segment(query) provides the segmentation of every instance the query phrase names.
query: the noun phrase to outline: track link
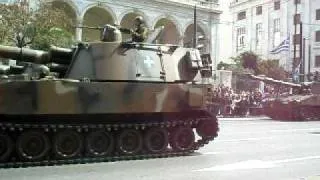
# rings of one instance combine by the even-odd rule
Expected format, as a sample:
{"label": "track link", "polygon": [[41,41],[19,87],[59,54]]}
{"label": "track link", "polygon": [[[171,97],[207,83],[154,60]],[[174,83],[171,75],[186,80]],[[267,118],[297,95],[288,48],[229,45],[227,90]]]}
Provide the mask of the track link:
{"label": "track link", "polygon": [[[90,124],[88,125],[78,124],[18,124],[8,123],[4,122],[0,123],[0,132],[7,132],[10,134],[20,134],[23,132],[30,130],[42,130],[43,132],[50,133],[50,132],[54,133],[61,130],[74,130],[80,133],[85,133],[89,131],[97,131],[102,130],[107,132],[114,131],[118,131],[125,128],[130,129],[134,129],[143,131],[148,128],[155,127],[160,127],[169,129],[179,127],[193,127],[194,130],[197,126],[199,122],[208,120],[212,121],[211,117],[204,117],[206,118],[190,119],[179,121],[167,121],[163,122],[141,123],[134,123],[112,124]],[[112,155],[108,156],[96,157],[88,157],[85,153],[81,153],[82,156],[69,159],[51,159],[47,157],[43,160],[35,161],[28,161],[14,160],[20,158],[14,157],[10,158],[8,162],[0,163],[0,168],[21,168],[37,166],[52,166],[70,164],[83,164],[103,162],[110,162],[128,160],[137,160],[157,158],[165,158],[179,156],[184,156],[189,155],[200,148],[207,144],[211,141],[217,136],[218,130],[218,123],[216,120],[217,131],[215,135],[211,137],[201,137],[195,141],[190,149],[182,151],[176,151],[171,148],[167,148],[165,151],[158,153],[150,153],[142,151],[141,153],[134,155],[122,155],[116,152]]]}

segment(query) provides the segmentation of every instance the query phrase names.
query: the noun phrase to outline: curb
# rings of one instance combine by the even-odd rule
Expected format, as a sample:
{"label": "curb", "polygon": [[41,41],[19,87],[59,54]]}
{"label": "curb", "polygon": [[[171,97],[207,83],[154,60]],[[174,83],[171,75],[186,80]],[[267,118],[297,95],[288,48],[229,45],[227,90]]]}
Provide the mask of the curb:
{"label": "curb", "polygon": [[271,120],[271,118],[264,116],[250,116],[246,117],[217,117],[219,121],[220,120],[227,120],[234,121],[245,120],[249,121],[247,120]]}

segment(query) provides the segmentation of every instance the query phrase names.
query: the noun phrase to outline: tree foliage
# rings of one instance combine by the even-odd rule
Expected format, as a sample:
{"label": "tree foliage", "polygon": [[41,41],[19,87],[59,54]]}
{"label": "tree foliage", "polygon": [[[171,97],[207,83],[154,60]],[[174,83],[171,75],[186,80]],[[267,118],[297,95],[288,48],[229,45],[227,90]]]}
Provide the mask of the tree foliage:
{"label": "tree foliage", "polygon": [[249,51],[248,52],[244,52],[239,55],[236,57],[231,58],[237,65],[240,70],[241,67],[245,69],[250,69],[257,73],[258,69],[258,62],[260,59],[260,57],[253,52]]}
{"label": "tree foliage", "polygon": [[73,43],[73,22],[63,10],[55,8],[49,3],[44,3],[43,1],[39,1],[37,4],[35,9],[31,9],[30,7],[16,3],[11,4],[7,5],[3,4],[0,4],[0,44],[11,45],[17,45],[16,38],[19,35],[25,39],[23,41],[30,42],[29,47],[36,49],[46,50],[52,45],[63,47],[70,47]]}
{"label": "tree foliage", "polygon": [[258,72],[259,74],[263,74],[274,79],[283,80],[288,76],[288,73],[283,68],[279,66],[279,60],[263,60],[265,61],[260,61],[258,65]]}
{"label": "tree foliage", "polygon": [[249,51],[250,52],[246,52],[242,53],[236,57],[231,58],[235,63],[235,67],[237,67],[232,70],[237,72],[238,73],[246,73],[251,71],[249,70],[252,70],[254,74],[263,74],[269,77],[280,80],[284,80],[288,75],[288,74],[285,70],[285,69],[279,66],[279,61],[277,60],[264,60],[262,59],[257,55],[253,52]]}

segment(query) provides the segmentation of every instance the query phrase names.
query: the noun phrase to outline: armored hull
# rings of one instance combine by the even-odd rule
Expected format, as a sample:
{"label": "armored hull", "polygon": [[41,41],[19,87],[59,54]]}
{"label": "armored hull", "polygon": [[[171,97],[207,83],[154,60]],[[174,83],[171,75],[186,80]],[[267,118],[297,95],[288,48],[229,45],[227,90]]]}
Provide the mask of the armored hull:
{"label": "armored hull", "polygon": [[277,120],[297,121],[316,120],[320,120],[320,82],[315,82],[304,84],[295,84],[287,82],[282,81],[274,80],[270,78],[263,77],[259,77],[251,75],[250,77],[268,83],[275,85],[277,90],[286,88],[289,89],[291,88],[292,93],[287,92],[286,95],[279,95],[273,98],[268,99],[264,106],[264,113],[271,118]]}
{"label": "armored hull", "polygon": [[307,94],[305,95],[296,95],[288,97],[285,97],[279,98],[269,102],[267,106],[265,106],[265,111],[266,115],[276,120],[302,121],[313,120],[320,120],[320,96],[318,95]]}
{"label": "armored hull", "polygon": [[[218,127],[216,118],[200,108],[198,103],[202,103],[201,91],[203,87],[174,83],[122,82],[77,82],[59,79],[53,80],[10,82],[3,82],[0,87],[1,94],[7,94],[0,97],[1,109],[1,120],[0,125],[2,129],[0,138],[1,146],[0,167],[17,167],[29,165],[48,165],[70,163],[83,163],[99,161],[109,161],[129,159],[137,159],[183,155],[191,153],[210,141],[217,136]],[[198,134],[201,138],[196,140],[193,132],[198,130]]]}
{"label": "armored hull", "polygon": [[[206,69],[202,64],[202,60],[194,49],[171,46],[157,45],[138,43],[123,43],[112,37],[112,42],[108,42],[80,44],[72,50],[63,51],[41,52],[31,50],[0,46],[0,58],[11,58],[31,63],[31,74],[29,63],[24,73],[9,74],[2,77],[0,84],[0,167],[18,167],[96,162],[152,158],[186,155],[191,153],[213,140],[218,134],[219,127],[216,117],[205,109],[206,99],[211,85],[202,82]],[[33,68],[35,64],[43,64],[47,67]],[[116,29],[108,28],[113,34]],[[55,72],[47,72],[48,69]]]}

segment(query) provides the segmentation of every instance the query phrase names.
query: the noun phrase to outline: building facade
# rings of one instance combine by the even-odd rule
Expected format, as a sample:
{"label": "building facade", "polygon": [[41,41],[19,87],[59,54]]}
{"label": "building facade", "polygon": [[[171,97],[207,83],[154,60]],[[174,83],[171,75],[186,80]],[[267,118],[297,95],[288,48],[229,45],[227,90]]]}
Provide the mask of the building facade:
{"label": "building facade", "polygon": [[[258,54],[265,59],[279,59],[280,65],[284,67],[286,70],[291,71],[297,66],[301,59],[303,70],[301,73],[315,72],[320,70],[320,1],[316,0],[243,0],[235,0],[230,4],[230,8],[233,18],[233,34],[232,53],[234,57],[244,51],[252,51]],[[288,38],[289,46],[289,50],[274,54],[270,52],[276,49],[281,43],[285,42]],[[302,34],[300,31],[300,23],[302,23]],[[295,56],[297,60],[293,60]],[[300,48],[302,49],[300,54]]]}
{"label": "building facade", "polygon": [[[217,60],[219,55],[218,30],[218,23],[221,12],[219,8],[218,0],[137,0],[133,1],[129,0],[72,0],[46,0],[54,4],[52,5],[57,8],[62,8],[74,22],[75,26],[102,26],[106,24],[116,24],[128,28],[132,27],[134,18],[139,15],[145,19],[147,27],[152,30],[162,26],[164,29],[159,38],[159,43],[176,44],[187,46],[191,46],[193,41],[194,7],[196,4],[197,8],[197,31],[198,37],[204,37],[198,42],[204,46],[201,50],[204,53],[210,53],[213,60]],[[100,33],[96,31],[82,28],[76,28],[75,33],[76,40],[81,41],[92,41],[99,40],[100,36]],[[9,3],[13,0],[8,0],[4,3]],[[129,36],[124,35],[124,39],[129,38]]]}

